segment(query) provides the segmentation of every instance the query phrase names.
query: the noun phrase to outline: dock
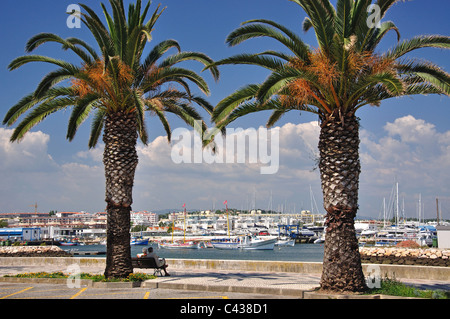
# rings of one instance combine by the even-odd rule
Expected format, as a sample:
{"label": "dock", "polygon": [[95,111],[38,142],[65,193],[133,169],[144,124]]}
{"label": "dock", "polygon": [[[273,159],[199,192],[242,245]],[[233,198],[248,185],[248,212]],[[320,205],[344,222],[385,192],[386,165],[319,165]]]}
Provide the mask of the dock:
{"label": "dock", "polygon": [[75,256],[84,256],[101,255],[106,255],[106,251],[70,251],[68,252]]}

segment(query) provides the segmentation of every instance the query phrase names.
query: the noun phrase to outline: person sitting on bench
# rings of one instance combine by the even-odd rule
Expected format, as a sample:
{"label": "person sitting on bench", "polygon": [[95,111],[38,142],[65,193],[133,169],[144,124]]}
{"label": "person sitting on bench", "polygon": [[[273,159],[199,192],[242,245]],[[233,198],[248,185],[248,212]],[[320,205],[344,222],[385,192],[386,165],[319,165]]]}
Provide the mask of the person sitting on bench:
{"label": "person sitting on bench", "polygon": [[137,254],[137,258],[143,258],[147,257],[147,250],[148,249],[144,248],[143,247],[142,252],[143,253]]}
{"label": "person sitting on bench", "polygon": [[165,259],[163,258],[161,258],[153,252],[153,247],[149,247],[148,249],[148,253],[145,254],[147,255],[140,257],[143,258],[154,258],[155,261],[158,266],[164,270],[165,276],[170,276],[166,269],[169,266],[165,263]]}

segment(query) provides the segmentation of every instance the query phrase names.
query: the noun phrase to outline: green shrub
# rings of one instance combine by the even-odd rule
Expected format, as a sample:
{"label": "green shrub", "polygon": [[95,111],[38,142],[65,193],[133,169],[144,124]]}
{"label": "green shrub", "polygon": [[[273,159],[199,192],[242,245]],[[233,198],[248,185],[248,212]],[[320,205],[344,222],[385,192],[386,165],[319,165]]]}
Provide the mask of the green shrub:
{"label": "green shrub", "polygon": [[[151,275],[143,273],[132,273],[126,278],[111,278],[107,279],[101,274],[97,274],[81,273],[76,275],[81,279],[87,279],[91,280],[95,282],[134,282],[143,281],[156,278],[156,276]],[[76,276],[74,275],[68,275],[61,272],[55,272],[51,273],[43,272],[38,272],[36,273],[25,273],[13,275],[5,275],[5,277],[33,278],[67,278],[70,276]]]}
{"label": "green shrub", "polygon": [[382,294],[403,297],[411,297],[433,299],[448,299],[448,296],[446,292],[438,290],[422,290],[405,284],[393,278],[394,279],[386,277],[380,281],[380,288],[376,288],[368,290],[368,294]]}

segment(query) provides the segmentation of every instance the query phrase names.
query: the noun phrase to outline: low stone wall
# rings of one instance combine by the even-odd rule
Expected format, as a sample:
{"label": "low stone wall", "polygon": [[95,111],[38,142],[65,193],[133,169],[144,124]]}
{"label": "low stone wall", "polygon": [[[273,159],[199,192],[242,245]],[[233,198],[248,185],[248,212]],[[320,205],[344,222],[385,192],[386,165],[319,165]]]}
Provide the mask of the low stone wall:
{"label": "low stone wall", "polygon": [[0,246],[0,257],[68,257],[72,255],[67,252],[56,246]]}
{"label": "low stone wall", "polygon": [[450,267],[450,249],[442,249],[432,248],[428,249],[414,248],[381,247],[380,247],[362,247],[360,249],[361,259],[362,263],[388,264],[409,265],[439,266],[442,267]]}

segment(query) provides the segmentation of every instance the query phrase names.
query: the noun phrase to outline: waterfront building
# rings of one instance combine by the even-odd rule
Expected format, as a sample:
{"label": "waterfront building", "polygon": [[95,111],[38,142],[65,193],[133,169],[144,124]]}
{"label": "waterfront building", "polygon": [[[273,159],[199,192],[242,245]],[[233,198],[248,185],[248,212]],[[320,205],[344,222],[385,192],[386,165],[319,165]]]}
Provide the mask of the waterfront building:
{"label": "waterfront building", "polygon": [[438,225],[440,226],[436,226],[437,234],[437,243],[439,248],[450,248],[450,226],[442,226]]}
{"label": "waterfront building", "polygon": [[37,227],[21,227],[17,228],[1,228],[0,231],[0,237],[2,240],[17,241],[32,241],[41,240],[41,229]]}
{"label": "waterfront building", "polygon": [[138,212],[131,212],[131,221],[133,225],[143,225],[145,226],[154,225],[158,223],[158,214],[152,212],[144,211],[140,211]]}

